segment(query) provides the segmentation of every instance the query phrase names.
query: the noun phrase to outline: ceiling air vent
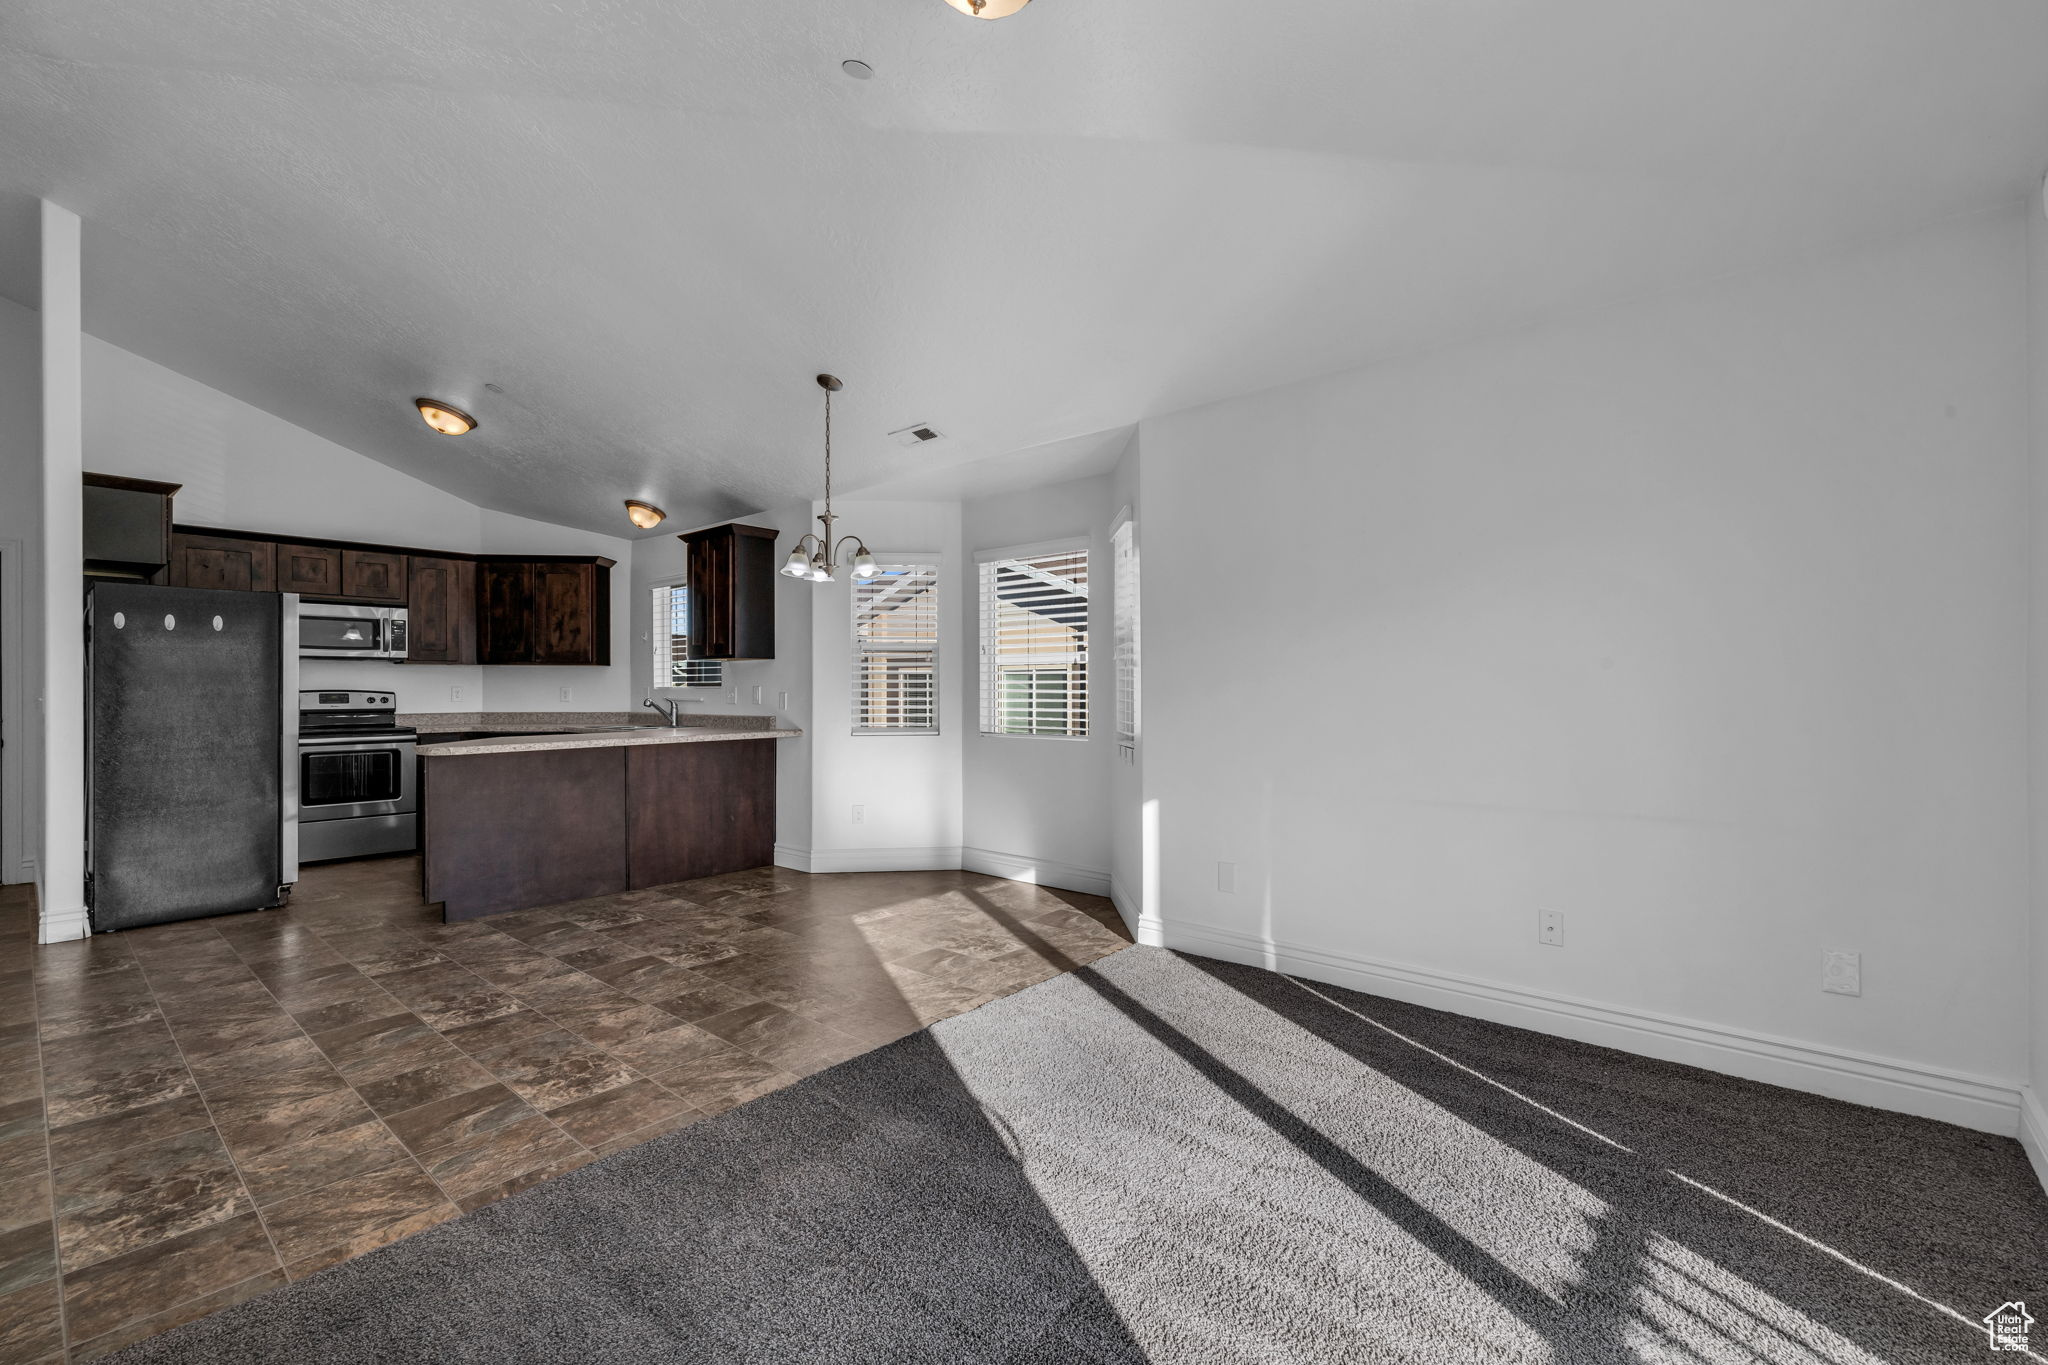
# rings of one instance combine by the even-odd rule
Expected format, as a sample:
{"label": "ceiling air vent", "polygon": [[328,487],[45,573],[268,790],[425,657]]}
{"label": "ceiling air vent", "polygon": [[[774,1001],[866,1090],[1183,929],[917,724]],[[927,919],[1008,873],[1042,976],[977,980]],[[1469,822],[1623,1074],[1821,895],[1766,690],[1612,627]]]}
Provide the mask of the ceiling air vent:
{"label": "ceiling air vent", "polygon": [[911,447],[942,439],[942,434],[929,425],[918,424],[888,433],[899,446]]}

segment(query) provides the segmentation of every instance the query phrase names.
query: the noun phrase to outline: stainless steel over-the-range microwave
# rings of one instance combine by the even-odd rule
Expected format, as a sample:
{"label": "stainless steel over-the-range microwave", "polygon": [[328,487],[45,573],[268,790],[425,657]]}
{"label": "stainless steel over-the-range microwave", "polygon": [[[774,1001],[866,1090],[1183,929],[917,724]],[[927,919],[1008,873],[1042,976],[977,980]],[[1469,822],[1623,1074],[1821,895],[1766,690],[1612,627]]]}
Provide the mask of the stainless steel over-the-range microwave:
{"label": "stainless steel over-the-range microwave", "polygon": [[407,610],[403,607],[316,602],[300,599],[298,653],[301,657],[403,659],[407,654]]}

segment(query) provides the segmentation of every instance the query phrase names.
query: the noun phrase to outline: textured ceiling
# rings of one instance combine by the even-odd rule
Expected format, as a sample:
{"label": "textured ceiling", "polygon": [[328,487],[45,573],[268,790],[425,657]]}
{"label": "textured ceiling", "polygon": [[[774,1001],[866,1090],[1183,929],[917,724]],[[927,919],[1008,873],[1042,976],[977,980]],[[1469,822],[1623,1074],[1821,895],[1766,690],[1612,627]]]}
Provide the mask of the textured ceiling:
{"label": "textured ceiling", "polygon": [[[1126,427],[1140,417],[1867,237],[2025,193],[2048,151],[2048,7],[2037,0],[1387,0],[1349,5],[1233,0],[1041,0],[998,24],[968,21],[937,0],[772,4],[711,0],[181,0],[12,0],[0,13],[0,229],[23,220],[22,196],[46,194],[85,216],[89,330],[487,507],[620,533],[619,499],[648,496],[687,526],[819,493],[820,368],[849,382],[835,410],[844,489]],[[460,440],[433,436],[409,409],[417,392],[469,406],[483,427]],[[33,286],[27,244],[14,231],[0,287],[20,300]],[[947,441],[904,451],[883,433],[932,422]],[[876,68],[866,83],[838,70],[856,55]]]}

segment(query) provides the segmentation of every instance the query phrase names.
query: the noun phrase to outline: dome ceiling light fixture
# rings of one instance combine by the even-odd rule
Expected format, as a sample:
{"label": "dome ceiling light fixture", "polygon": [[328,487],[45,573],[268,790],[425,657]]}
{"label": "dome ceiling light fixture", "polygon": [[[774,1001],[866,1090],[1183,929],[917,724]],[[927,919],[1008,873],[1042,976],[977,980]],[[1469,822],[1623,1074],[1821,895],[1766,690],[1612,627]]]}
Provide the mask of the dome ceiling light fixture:
{"label": "dome ceiling light fixture", "polygon": [[476,419],[467,413],[441,400],[425,397],[417,397],[414,403],[423,421],[436,432],[446,435],[460,435],[475,429],[478,425]]}
{"label": "dome ceiling light fixture", "polygon": [[835,518],[832,511],[831,396],[843,388],[843,382],[831,374],[819,374],[815,380],[825,392],[825,511],[818,519],[824,526],[823,536],[807,532],[798,541],[779,572],[785,575],[814,582],[833,582],[838,566],[836,559],[838,552],[849,541],[857,548],[850,565],[853,578],[865,580],[874,576],[879,566],[859,536],[849,535],[834,539]]}
{"label": "dome ceiling light fixture", "polygon": [[945,0],[951,7],[962,13],[978,19],[993,20],[1013,15],[1025,7],[1029,0]]}
{"label": "dome ceiling light fixture", "polygon": [[643,529],[650,529],[666,519],[667,514],[661,509],[648,502],[635,499],[627,499],[624,503],[629,521],[636,527]]}

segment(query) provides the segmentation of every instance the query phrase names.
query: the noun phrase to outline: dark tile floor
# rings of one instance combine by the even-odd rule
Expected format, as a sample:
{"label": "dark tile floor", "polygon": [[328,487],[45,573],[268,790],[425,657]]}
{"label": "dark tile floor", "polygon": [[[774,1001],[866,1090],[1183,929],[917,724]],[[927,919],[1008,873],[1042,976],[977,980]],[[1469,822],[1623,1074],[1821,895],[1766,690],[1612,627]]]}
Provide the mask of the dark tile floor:
{"label": "dark tile floor", "polygon": [[1104,899],[948,871],[807,876],[775,867],[448,926],[419,898],[417,860],[401,857],[308,867],[288,910],[207,919],[36,948],[27,888],[0,888],[0,1361],[81,1362],[434,1225],[632,1144],[669,1132],[1060,971],[1004,928],[1014,918],[1068,961],[1089,962],[1126,945],[1124,926]]}

